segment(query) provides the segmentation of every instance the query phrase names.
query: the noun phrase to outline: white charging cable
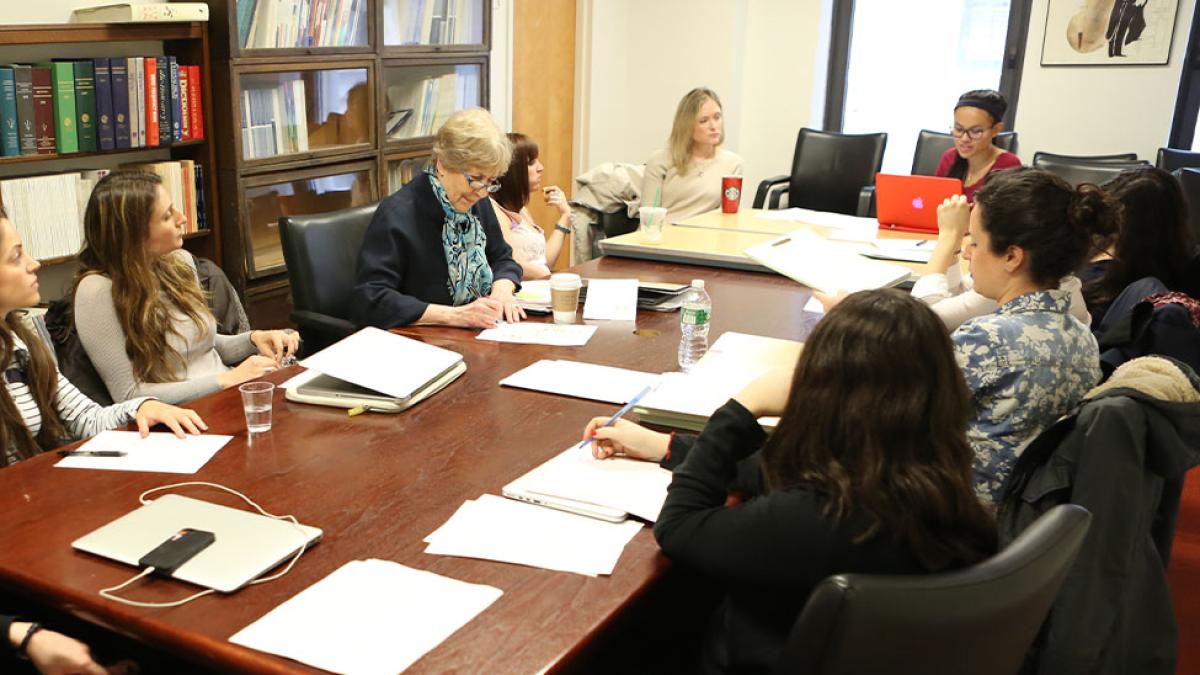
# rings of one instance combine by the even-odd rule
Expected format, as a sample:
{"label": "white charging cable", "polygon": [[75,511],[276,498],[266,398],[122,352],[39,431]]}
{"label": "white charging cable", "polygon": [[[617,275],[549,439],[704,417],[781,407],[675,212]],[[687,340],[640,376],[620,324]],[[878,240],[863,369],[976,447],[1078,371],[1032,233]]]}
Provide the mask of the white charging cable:
{"label": "white charging cable", "polygon": [[[239,497],[265,517],[290,523],[307,539],[307,535],[300,527],[297,519],[292,515],[275,515],[268,512],[245,495],[231,488],[218,484],[200,481],[191,481],[152,488],[139,495],[139,501],[143,506],[153,501],[146,498],[150,494],[175,488],[194,486],[212,487],[229,493]],[[154,571],[155,567],[148,567],[136,575],[116,586],[99,590],[99,595],[112,601],[131,606],[146,608],[164,608],[177,607],[203,596],[214,593],[214,589],[206,589],[180,600],[169,602],[145,602],[130,600],[112,594],[147,576]],[[263,577],[250,581],[249,585],[264,583],[279,579],[289,572],[307,548],[307,541],[304,542],[282,571],[269,577]]]}

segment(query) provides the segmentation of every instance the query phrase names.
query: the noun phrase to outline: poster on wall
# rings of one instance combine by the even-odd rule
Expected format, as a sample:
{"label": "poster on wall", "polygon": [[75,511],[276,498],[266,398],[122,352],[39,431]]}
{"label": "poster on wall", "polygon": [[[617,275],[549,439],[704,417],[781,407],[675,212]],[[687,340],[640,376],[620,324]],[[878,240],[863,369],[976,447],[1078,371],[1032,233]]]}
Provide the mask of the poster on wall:
{"label": "poster on wall", "polygon": [[1040,65],[1162,65],[1168,62],[1179,0],[1049,0]]}

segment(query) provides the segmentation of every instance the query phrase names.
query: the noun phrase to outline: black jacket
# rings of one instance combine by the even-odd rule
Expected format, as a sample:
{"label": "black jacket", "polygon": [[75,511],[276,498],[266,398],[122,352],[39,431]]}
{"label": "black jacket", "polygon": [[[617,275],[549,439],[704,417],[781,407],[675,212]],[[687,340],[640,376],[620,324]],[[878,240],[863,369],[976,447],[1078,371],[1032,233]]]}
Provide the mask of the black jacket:
{"label": "black jacket", "polygon": [[[1177,403],[1157,400],[1134,389],[1112,389],[1082,403],[1075,411],[1042,433],[1022,454],[1011,477],[999,513],[1001,544],[1007,544],[1035,519],[1058,504],[1073,503],[1087,508],[1094,516],[1087,538],[1059,593],[1043,632],[1027,661],[1028,671],[1058,675],[1082,673],[1155,675],[1175,672],[1176,630],[1166,568],[1186,471],[1200,462],[1200,403]],[[1200,379],[1185,369],[1193,385],[1200,389]]]}
{"label": "black jacket", "polygon": [[[356,279],[351,310],[352,317],[358,324],[387,328],[409,325],[420,319],[429,304],[452,305],[452,299],[448,286],[449,272],[441,239],[444,215],[427,175],[422,172],[400,190],[381,202],[366,232],[358,258]],[[523,268],[513,259],[510,246],[505,242],[489,200],[483,198],[470,210],[481,222],[486,238],[486,254],[495,280],[508,279],[519,287]]]}

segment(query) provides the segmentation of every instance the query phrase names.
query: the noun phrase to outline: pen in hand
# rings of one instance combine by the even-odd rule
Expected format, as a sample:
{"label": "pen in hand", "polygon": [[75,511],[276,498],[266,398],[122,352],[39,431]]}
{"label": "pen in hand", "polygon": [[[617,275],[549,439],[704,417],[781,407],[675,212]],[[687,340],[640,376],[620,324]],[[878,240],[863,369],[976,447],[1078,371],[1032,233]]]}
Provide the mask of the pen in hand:
{"label": "pen in hand", "polygon": [[99,450],[62,450],[57,452],[60,457],[123,457],[128,454],[123,451]]}
{"label": "pen in hand", "polygon": [[[600,428],[612,426],[638,402],[645,395],[651,391],[652,386],[647,386],[632,398],[607,421]],[[593,440],[589,438],[583,440],[575,449],[582,449]]]}

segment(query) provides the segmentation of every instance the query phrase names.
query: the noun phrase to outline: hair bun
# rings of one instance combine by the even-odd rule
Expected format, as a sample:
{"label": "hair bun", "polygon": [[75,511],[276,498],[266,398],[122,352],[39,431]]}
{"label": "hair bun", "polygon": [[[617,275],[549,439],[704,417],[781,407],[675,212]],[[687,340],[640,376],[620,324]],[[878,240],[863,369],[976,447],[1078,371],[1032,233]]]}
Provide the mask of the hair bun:
{"label": "hair bun", "polygon": [[1108,236],[1115,235],[1117,231],[1116,209],[1113,200],[1097,184],[1083,183],[1075,188],[1068,203],[1067,219],[1072,228],[1081,229],[1088,235]]}

